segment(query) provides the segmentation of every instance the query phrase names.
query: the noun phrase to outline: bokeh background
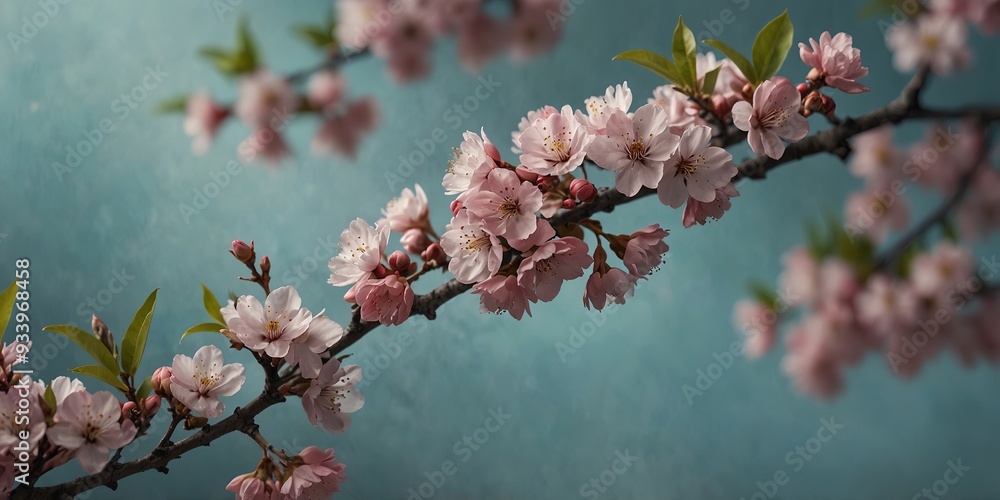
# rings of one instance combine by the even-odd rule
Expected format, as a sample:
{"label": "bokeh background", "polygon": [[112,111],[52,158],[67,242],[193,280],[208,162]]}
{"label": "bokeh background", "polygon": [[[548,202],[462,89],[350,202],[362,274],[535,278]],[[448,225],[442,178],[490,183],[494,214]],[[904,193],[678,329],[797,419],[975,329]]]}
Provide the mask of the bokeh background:
{"label": "bokeh background", "polygon": [[[627,305],[608,315],[589,314],[581,305],[583,280],[568,284],[556,302],[538,305],[524,322],[478,313],[477,297],[465,295],[445,305],[433,323],[417,318],[396,329],[378,329],[348,351],[365,372],[366,405],[343,435],[321,433],[309,425],[297,401],[269,410],[258,421],[271,441],[295,451],[309,445],[332,446],[349,468],[342,498],[406,498],[450,459],[458,470],[434,491],[436,498],[576,498],[588,492],[580,488],[612,466],[618,451],[638,458],[601,497],[614,498],[748,498],[780,469],[791,477],[776,498],[910,498],[942,477],[952,460],[972,468],[947,492],[950,498],[1000,497],[998,369],[982,366],[966,371],[948,354],[932,362],[915,381],[900,381],[876,355],[848,373],[847,392],[831,403],[800,397],[780,371],[781,348],[756,362],[737,357],[702,395],[689,400],[683,391],[739,338],[731,324],[731,308],[751,279],[775,282],[782,252],[803,240],[803,222],[840,207],[846,194],[860,185],[835,158],[816,157],[778,169],[764,182],[742,183],[733,210],[717,223],[683,230],[679,213],[647,199],[602,216],[606,226],[625,233],[657,221],[673,229],[666,263]],[[647,48],[665,52],[678,14],[697,32],[732,12],[719,37],[736,46],[746,46],[764,23],[789,6],[799,42],[826,30],[852,33],[870,71],[870,93],[851,97],[835,92],[840,114],[859,114],[892,99],[908,78],[893,71],[880,26],[890,18],[857,19],[861,1],[776,3],[753,0],[705,0],[698,2],[574,0],[557,50],[521,66],[498,61],[482,70],[501,85],[457,124],[444,113],[473,94],[479,81],[457,65],[453,40],[438,44],[432,77],[411,86],[389,83],[381,61],[366,58],[346,66],[351,96],[376,96],[384,113],[380,128],[364,142],[356,161],[312,157],[308,144],[316,125],[309,117],[294,121],[286,135],[297,156],[275,171],[258,164],[245,166],[197,213],[186,218],[181,211],[236,158],[236,145],[249,132],[239,123],[228,124],[207,156],[193,156],[179,117],[153,114],[157,102],[200,88],[230,102],[236,88],[195,54],[201,45],[231,45],[238,17],[247,16],[267,65],[281,73],[313,66],[319,56],[289,33],[290,25],[319,19],[332,9],[328,0],[218,2],[181,0],[157,3],[66,3],[26,45],[0,47],[0,107],[3,111],[0,195],[0,273],[12,272],[14,258],[30,257],[35,366],[48,380],[88,360],[73,347],[61,348],[41,326],[71,322],[85,327],[96,299],[99,314],[119,336],[148,292],[161,289],[143,371],[151,370],[220,337],[203,334],[177,342],[183,330],[204,320],[198,283],[217,292],[256,293],[255,286],[235,280],[242,268],[226,252],[231,239],[253,240],[273,262],[274,285],[294,284],[311,310],[326,308],[332,318],[346,324],[349,308],[327,281],[326,261],[338,234],[357,215],[372,221],[402,186],[389,186],[385,177],[438,126],[448,135],[405,182],[424,185],[432,201],[432,219],[440,229],[450,217],[439,179],[464,130],[482,128],[506,152],[511,131],[526,111],[546,104],[582,106],[584,99],[626,79],[641,105],[659,82],[650,72],[610,58],[624,49]],[[243,435],[231,435],[170,464],[170,474],[148,473],[121,481],[118,492],[96,489],[90,498],[227,498],[226,482],[256,466],[260,450]],[[972,71],[935,81],[925,97],[936,104],[995,101],[995,44],[974,35],[978,63]],[[106,117],[115,127],[73,171],[58,177],[52,165]],[[825,417],[845,426],[800,468],[785,457],[817,434]],[[141,82],[149,66],[167,74],[125,117],[114,101]],[[0,4],[1,30],[16,33],[40,5],[27,1]],[[460,446],[497,409],[511,416],[477,451]],[[261,376],[251,368],[245,390],[224,402],[230,408],[247,402],[261,386]],[[556,348],[582,329],[596,333],[563,358]],[[929,213],[937,200],[912,186],[917,215]],[[793,52],[781,73],[800,80],[807,70]],[[74,463],[44,482],[80,474]],[[254,364],[247,353],[228,352],[226,360]],[[900,136],[917,139],[924,128],[906,126]],[[979,248],[988,257],[1000,248],[995,240]],[[219,3],[237,5],[220,17],[214,6]],[[152,438],[126,456],[148,452]]]}

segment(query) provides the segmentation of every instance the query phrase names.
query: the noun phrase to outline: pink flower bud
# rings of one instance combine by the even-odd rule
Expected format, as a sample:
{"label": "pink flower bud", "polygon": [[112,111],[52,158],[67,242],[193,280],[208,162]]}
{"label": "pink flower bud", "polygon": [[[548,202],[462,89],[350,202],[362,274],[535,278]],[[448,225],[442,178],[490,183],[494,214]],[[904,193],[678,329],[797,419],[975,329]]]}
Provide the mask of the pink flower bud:
{"label": "pink flower bud", "polygon": [[712,96],[712,103],[715,113],[720,116],[725,116],[729,115],[731,111],[731,107],[726,97],[717,94],[717,95]]}
{"label": "pink flower bud", "polygon": [[457,215],[460,210],[464,207],[463,202],[457,199],[452,201],[450,207],[453,214],[453,215]]}
{"label": "pink flower bud", "polygon": [[803,103],[803,107],[806,111],[813,112],[821,112],[823,109],[823,96],[820,92],[816,91],[812,91],[805,99]]}
{"label": "pink flower bud", "polygon": [[484,148],[487,155],[497,163],[502,162],[499,150],[497,149],[495,145],[488,141],[484,142]]}
{"label": "pink flower bud", "polygon": [[576,207],[576,202],[572,199],[566,198],[568,199],[564,199],[562,205],[564,209],[572,209]]}
{"label": "pink flower bud", "polygon": [[540,189],[544,191],[557,182],[555,178],[550,177],[546,176],[538,176],[535,183]]}
{"label": "pink flower bud", "polygon": [[819,70],[815,68],[812,68],[807,75],[807,80],[814,81],[819,81],[823,79],[823,73]]}
{"label": "pink flower bud", "polygon": [[823,95],[821,107],[822,107],[822,113],[825,115],[830,115],[835,112],[836,108],[836,104],[833,98],[827,95]]}
{"label": "pink flower bud", "polygon": [[271,264],[268,256],[263,256],[260,261],[261,272],[265,274],[269,273],[271,268]]}
{"label": "pink flower bud", "polygon": [[447,255],[439,243],[435,242],[428,246],[428,248],[421,254],[421,258],[426,262],[434,261],[440,264],[447,260]]}
{"label": "pink flower bud", "polygon": [[231,252],[240,262],[247,263],[252,262],[255,256],[254,253],[253,242],[249,245],[240,240],[233,240]]}
{"label": "pink flower bud", "polygon": [[158,411],[161,405],[162,399],[158,394],[152,394],[143,400],[143,405],[146,411],[146,415],[149,416],[155,415]]}
{"label": "pink flower bud", "polygon": [[127,401],[122,406],[122,414],[123,418],[130,420],[137,416],[138,409],[136,403],[131,401]]}
{"label": "pink flower bud", "polygon": [[575,179],[570,183],[570,195],[584,203],[592,202],[597,197],[597,190],[593,183],[585,179]]}
{"label": "pink flower bud", "polygon": [[172,368],[168,366],[163,366],[156,370],[151,377],[151,384],[155,393],[165,398],[171,397],[170,382],[172,375]]}
{"label": "pink flower bud", "polygon": [[401,274],[406,275],[411,262],[410,257],[405,253],[401,251],[395,251],[389,256],[388,261],[390,268],[394,271]]}
{"label": "pink flower bud", "polygon": [[539,177],[538,175],[534,173],[529,171],[523,165],[519,165],[521,166],[516,167],[515,171],[519,178],[523,181],[532,182],[532,183],[536,182]]}
{"label": "pink flower bud", "polygon": [[802,83],[797,85],[796,89],[797,89],[801,97],[804,98],[808,95],[811,90],[811,86],[810,85],[805,83]]}
{"label": "pink flower bud", "polygon": [[428,237],[422,229],[415,228],[411,228],[404,233],[400,241],[406,251],[415,254],[419,254],[424,251],[431,242]]}

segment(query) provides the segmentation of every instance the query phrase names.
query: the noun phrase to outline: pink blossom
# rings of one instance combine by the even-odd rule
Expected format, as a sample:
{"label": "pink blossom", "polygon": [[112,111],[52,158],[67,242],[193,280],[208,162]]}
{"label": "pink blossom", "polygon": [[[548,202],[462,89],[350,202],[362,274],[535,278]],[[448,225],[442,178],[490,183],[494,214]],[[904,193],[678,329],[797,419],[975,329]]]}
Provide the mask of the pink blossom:
{"label": "pink blossom", "polygon": [[[546,119],[553,114],[560,113],[560,110],[548,105],[536,110],[529,111],[525,117],[522,117],[518,125],[518,130],[511,133],[512,142],[514,146],[511,148],[513,153],[520,154],[523,152],[520,148],[520,138],[524,131],[533,125],[538,119]],[[566,105],[561,113],[565,116],[569,116],[573,114],[571,106]]]}
{"label": "pink blossom", "polygon": [[562,32],[562,23],[551,23],[549,13],[559,12],[561,3],[557,0],[532,0],[521,3],[511,23],[511,58],[516,61],[523,61],[530,59],[550,50],[558,42]]}
{"label": "pink blossom", "polygon": [[963,19],[976,24],[985,34],[992,35],[1000,32],[1000,1],[996,0],[931,0],[932,11]]}
{"label": "pink blossom", "polygon": [[282,135],[278,130],[270,128],[259,128],[237,146],[237,152],[241,161],[248,164],[256,161],[259,156],[272,166],[276,166],[292,155]]}
{"label": "pink blossom", "polygon": [[507,244],[512,248],[521,252],[527,252],[547,242],[556,236],[556,231],[546,219],[539,218],[536,223],[536,230],[530,235],[523,239],[508,239]]}
{"label": "pink blossom", "polygon": [[364,134],[371,132],[377,125],[379,118],[379,109],[376,101],[371,98],[364,98],[348,104],[345,111],[341,114],[332,116],[327,116],[312,141],[312,150],[316,155],[329,154],[342,154],[351,158],[355,157],[361,140]]}
{"label": "pink blossom", "polygon": [[962,176],[977,165],[983,146],[984,137],[982,131],[968,122],[963,122],[957,131],[943,124],[928,128],[924,138],[910,149],[910,159],[906,172],[914,180],[927,187],[935,189],[945,196],[950,196],[958,186]]}
{"label": "pink blossom", "polygon": [[485,180],[490,171],[497,167],[496,163],[486,152],[487,145],[491,144],[483,129],[480,135],[467,130],[463,135],[463,142],[455,151],[453,160],[449,161],[449,165],[442,183],[446,190],[446,194],[460,194],[474,188],[478,188]]}
{"label": "pink blossom", "polygon": [[607,123],[607,136],[596,136],[589,152],[590,157],[600,166],[615,172],[615,188],[628,196],[635,196],[642,187],[655,188],[663,175],[664,164],[675,150],[679,141],[678,137],[667,130],[668,125],[666,112],[658,105],[648,104],[640,107],[631,118],[620,110],[614,111]]}
{"label": "pink blossom", "polygon": [[280,124],[288,121],[288,116],[297,112],[299,104],[299,98],[285,77],[271,73],[268,69],[260,69],[255,72],[242,78],[239,83],[239,98],[235,106],[235,114],[251,128],[259,129],[264,128],[275,129],[280,128]]}
{"label": "pink blossom", "polygon": [[499,239],[485,230],[482,223],[477,219],[471,218],[469,211],[462,209],[452,220],[441,239],[441,246],[450,257],[449,270],[460,282],[468,284],[482,281],[494,275],[500,267],[503,253],[503,248]]}
{"label": "pink blossom", "polygon": [[[474,11],[467,19],[461,22],[458,28],[458,58],[461,64],[470,72],[477,73],[492,59],[503,51],[508,43],[507,24],[496,21],[492,16],[478,10],[478,5],[473,5]],[[478,0],[471,1],[465,0],[457,0],[469,4],[478,4]]]}
{"label": "pink blossom", "polygon": [[537,226],[536,212],[542,207],[542,194],[536,186],[527,182],[521,182],[514,172],[504,169],[493,169],[489,174],[485,183],[465,200],[465,207],[473,215],[481,219],[484,229],[494,235],[514,239],[524,239],[534,232]]}
{"label": "pink blossom", "polygon": [[685,206],[682,219],[683,226],[686,228],[691,227],[695,224],[703,225],[712,220],[717,220],[721,218],[723,214],[731,208],[730,198],[741,195],[734,185],[731,183],[716,190],[716,196],[714,201],[706,203],[701,202],[693,198],[689,198]]}
{"label": "pink blossom", "polygon": [[571,172],[583,163],[593,137],[587,130],[571,113],[567,106],[561,113],[554,113],[544,118],[538,118],[519,135],[519,145],[523,152],[520,156],[520,161],[528,171],[541,175],[561,175]]}
{"label": "pink blossom", "polygon": [[699,108],[686,96],[675,90],[672,85],[663,85],[654,89],[653,97],[648,99],[648,103],[657,105],[666,112],[668,131],[679,137],[684,131],[693,126],[707,124],[704,120],[699,117]]}
{"label": "pink blossom", "polygon": [[334,356],[324,364],[317,377],[311,380],[308,388],[302,396],[302,405],[311,424],[318,428],[322,425],[328,432],[342,433],[349,427],[351,419],[350,414],[362,408],[365,400],[363,395],[356,386],[362,379],[361,368],[355,365],[343,366]]}
{"label": "pink blossom", "polygon": [[937,244],[930,252],[917,255],[912,264],[910,278],[916,291],[926,296],[942,294],[965,285],[966,281],[974,276],[974,260],[970,250],[945,241]]}
{"label": "pink blossom", "polygon": [[397,83],[405,83],[424,76],[429,73],[430,67],[429,55],[434,42],[432,30],[423,14],[418,11],[416,7],[405,8],[398,12],[393,12],[379,37],[372,42],[372,50],[375,54],[387,60],[389,73]]}
{"label": "pink blossom", "polygon": [[244,368],[240,363],[224,364],[221,350],[212,344],[200,348],[192,358],[179,354],[175,355],[171,368],[170,389],[173,396],[187,407],[207,418],[216,418],[222,415],[224,406],[219,399],[220,396],[231,396],[238,392],[245,381]]}
{"label": "pink blossom", "polygon": [[632,101],[632,93],[626,82],[622,84],[608,87],[604,96],[594,96],[587,99],[585,103],[587,115],[578,110],[575,115],[578,121],[587,127],[590,133],[604,136],[606,124],[616,109],[628,114]]}
{"label": "pink blossom", "polygon": [[901,177],[904,160],[904,155],[895,145],[893,139],[893,127],[889,125],[884,125],[856,136],[851,141],[852,153],[850,161],[850,167],[851,173],[872,183],[884,186]]}
{"label": "pink blossom", "polygon": [[504,311],[509,312],[512,317],[520,321],[525,312],[531,317],[529,302],[533,294],[519,285],[517,277],[513,276],[496,275],[475,285],[471,293],[480,295],[480,308],[482,312],[488,312],[499,313]]}
{"label": "pink blossom", "polygon": [[785,268],[779,279],[782,290],[782,295],[790,305],[813,304],[819,295],[819,265],[809,251],[804,247],[799,246],[789,250],[782,258]]}
{"label": "pink blossom", "polygon": [[364,321],[377,321],[386,326],[402,324],[409,317],[415,295],[406,278],[393,274],[381,279],[370,279],[364,282],[357,288],[356,301],[361,307],[361,316]]}
{"label": "pink blossom", "polygon": [[49,386],[52,388],[56,403],[58,408],[69,395],[77,392],[86,391],[84,384],[80,380],[76,379],[70,380],[68,377],[60,376],[53,379]]}
{"label": "pink blossom", "polygon": [[329,498],[334,493],[340,491],[339,483],[345,480],[346,476],[343,472],[347,467],[343,464],[336,461],[332,448],[324,450],[314,446],[309,446],[301,451],[297,456],[291,457],[289,465],[292,469],[290,476],[281,483],[280,493],[295,498]]}
{"label": "pink blossom", "polygon": [[12,491],[14,486],[15,478],[18,474],[15,468],[14,461],[14,457],[12,453],[0,453],[0,496],[7,498]]}
{"label": "pink blossom", "polygon": [[314,378],[319,374],[322,364],[321,354],[325,352],[343,337],[344,331],[340,325],[323,315],[317,315],[312,318],[305,333],[299,336],[290,344],[288,352],[284,359],[291,365],[299,365],[304,378]]}
{"label": "pink blossom", "polygon": [[[42,437],[51,432],[51,428],[46,432],[46,424],[41,405],[40,398],[44,390],[44,385],[39,382],[32,382],[29,377],[23,377],[6,392],[0,392],[0,455],[5,455],[12,452],[13,448],[22,440],[22,433],[29,435],[27,440],[31,453],[34,453]],[[27,403],[27,411],[21,408],[22,401]],[[116,419],[120,413],[116,403],[115,413]]]}
{"label": "pink blossom", "polygon": [[792,329],[788,337],[788,352],[782,362],[783,371],[792,378],[796,386],[802,392],[817,397],[827,399],[837,395],[843,388],[843,379],[841,373],[841,367],[837,360],[829,355],[830,337],[823,329],[821,321],[807,319]]}
{"label": "pink blossom", "polygon": [[839,258],[827,258],[820,263],[819,270],[819,300],[823,303],[853,304],[854,298],[860,286],[857,270],[849,263]]}
{"label": "pink blossom", "polygon": [[659,224],[654,224],[631,234],[625,249],[623,261],[627,269],[634,275],[638,277],[644,277],[657,270],[662,262],[662,256],[669,250],[669,246],[662,240],[668,236],[669,231],[660,228]]}
{"label": "pink blossom", "polygon": [[301,300],[294,287],[286,286],[277,289],[268,295],[263,306],[255,297],[248,295],[240,297],[235,306],[238,313],[238,318],[234,318],[228,326],[236,335],[242,343],[255,352],[265,353],[273,358],[281,358],[287,355],[292,342],[305,333],[312,318],[309,311],[301,307]]}
{"label": "pink blossom", "polygon": [[264,480],[257,477],[257,471],[253,473],[237,476],[226,486],[226,490],[235,493],[236,500],[274,500],[276,487],[271,479]]}
{"label": "pink blossom", "polygon": [[427,197],[420,185],[416,184],[413,191],[405,187],[400,196],[390,201],[388,205],[382,212],[391,230],[396,232],[403,233],[410,229],[429,227],[429,209]]}
{"label": "pink blossom", "polygon": [[121,412],[118,400],[109,392],[99,392],[92,395],[85,391],[81,391],[68,395],[58,411],[58,422],[48,429],[47,436],[52,443],[69,450],[75,450],[77,459],[84,470],[92,474],[100,472],[110,460],[109,450],[126,446],[136,436],[136,429],[132,422],[126,419],[119,423]]}
{"label": "pink blossom", "polygon": [[870,188],[851,194],[848,198],[845,207],[845,223],[851,234],[864,234],[877,244],[884,241],[890,231],[902,231],[908,226],[910,209],[908,199],[887,189]]}
{"label": "pink blossom", "polygon": [[341,234],[339,246],[341,251],[339,255],[330,260],[328,266],[331,272],[328,282],[335,286],[345,286],[364,281],[373,276],[374,271],[379,268],[388,242],[389,228],[388,224],[381,224],[377,228],[370,226],[362,218],[356,218]]}
{"label": "pink blossom", "polygon": [[733,319],[734,324],[741,334],[745,336],[744,341],[744,348],[748,357],[753,359],[761,357],[771,349],[776,341],[778,320],[777,314],[769,307],[756,301],[746,300],[739,300],[734,307]]}
{"label": "pink blossom", "polygon": [[529,254],[525,256],[518,268],[518,284],[529,293],[532,298],[546,302],[553,300],[558,293],[563,282],[583,276],[584,270],[592,264],[593,260],[589,254],[587,245],[580,239],[573,237],[563,237],[545,243]]}
{"label": "pink blossom", "polygon": [[918,298],[907,283],[895,281],[883,274],[878,274],[869,278],[864,289],[855,297],[855,305],[860,323],[879,335],[884,337],[890,335],[892,331],[910,328],[915,318]]}
{"label": "pink blossom", "polygon": [[215,103],[206,92],[197,92],[189,96],[186,107],[186,117],[183,125],[185,133],[194,138],[192,148],[196,154],[204,154],[210,146],[220,126],[229,114],[229,110]]}
{"label": "pink blossom", "polygon": [[991,232],[1000,228],[1000,173],[988,166],[982,166],[970,186],[970,191],[964,203],[960,205],[958,211],[959,227],[964,238],[974,241],[982,239]]}
{"label": "pink blossom", "polygon": [[799,44],[801,60],[807,65],[812,66],[818,74],[814,79],[822,82],[829,86],[850,94],[856,94],[871,90],[855,81],[868,74],[868,68],[862,66],[860,50],[853,47],[853,38],[844,32],[831,37],[830,32],[823,32],[818,42],[810,37],[809,46],[803,43]]}
{"label": "pink blossom", "polygon": [[635,285],[639,278],[618,268],[608,268],[606,271],[595,270],[588,279],[583,300],[584,304],[588,309],[592,306],[599,311],[603,310],[608,302],[620,305],[625,303],[626,298],[633,297]]}
{"label": "pink blossom", "polygon": [[705,203],[714,201],[718,190],[730,184],[732,179],[739,171],[732,161],[732,155],[722,148],[711,146],[712,131],[710,127],[698,125],[687,129],[681,137],[677,148],[664,164],[663,174],[657,186],[658,196],[662,203],[677,209],[690,197]]}
{"label": "pink blossom", "polygon": [[317,108],[321,109],[334,107],[339,103],[344,94],[346,85],[345,79],[339,72],[328,70],[322,70],[315,73],[310,77],[307,96],[310,103]]}
{"label": "pink blossom", "polygon": [[337,21],[335,35],[339,43],[351,49],[360,50],[369,46],[375,38],[380,36],[385,25],[382,19],[390,15],[389,8],[390,0],[340,0],[335,3],[337,11]]}
{"label": "pink blossom", "polygon": [[944,15],[931,13],[918,16],[914,23],[904,23],[893,28],[888,34],[887,43],[894,52],[894,65],[898,71],[909,71],[925,64],[930,66],[934,73],[941,75],[950,73],[953,69],[966,67],[972,57],[967,42],[967,28],[963,21]]}
{"label": "pink blossom", "polygon": [[781,141],[797,142],[809,133],[809,123],[799,112],[801,105],[801,97],[798,91],[787,78],[775,77],[760,84],[754,92],[753,105],[745,101],[736,102],[732,110],[734,124],[741,130],[748,132],[748,141],[755,154],[765,154],[774,159],[780,159],[786,147]]}

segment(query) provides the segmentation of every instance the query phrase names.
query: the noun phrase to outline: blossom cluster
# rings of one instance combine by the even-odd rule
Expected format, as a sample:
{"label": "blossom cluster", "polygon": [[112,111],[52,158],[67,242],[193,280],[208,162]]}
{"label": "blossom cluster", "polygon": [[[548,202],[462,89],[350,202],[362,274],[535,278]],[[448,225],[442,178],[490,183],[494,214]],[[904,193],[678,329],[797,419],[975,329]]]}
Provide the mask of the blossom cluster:
{"label": "blossom cluster", "polygon": [[972,57],[968,42],[968,23],[975,24],[984,34],[993,35],[1000,33],[1000,0],[930,0],[911,22],[903,23],[893,28],[887,35],[888,46],[894,51],[894,65],[898,71],[909,71],[926,64],[935,74],[943,75],[968,66]]}

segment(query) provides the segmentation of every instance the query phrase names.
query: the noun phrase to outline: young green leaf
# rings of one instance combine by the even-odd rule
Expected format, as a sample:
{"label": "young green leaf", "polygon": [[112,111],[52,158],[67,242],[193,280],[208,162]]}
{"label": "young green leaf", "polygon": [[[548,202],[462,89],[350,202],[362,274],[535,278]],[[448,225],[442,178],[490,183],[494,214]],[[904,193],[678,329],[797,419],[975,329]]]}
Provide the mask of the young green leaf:
{"label": "young green leaf", "polygon": [[693,33],[684,23],[682,17],[679,17],[678,23],[673,36],[672,51],[675,65],[677,69],[677,73],[685,87],[691,89],[695,89],[697,84],[696,51],[696,43]]}
{"label": "young green leaf", "polygon": [[310,25],[299,25],[293,27],[293,31],[302,39],[317,49],[331,50],[335,50],[337,45],[337,40],[333,37],[332,28],[328,28],[324,26]]}
{"label": "young green leaf", "polygon": [[147,298],[137,311],[124,336],[121,348],[121,361],[122,371],[130,375],[135,374],[141,361],[144,352],[151,320],[155,307],[156,296],[158,290],[154,290]]}
{"label": "young green leaf", "polygon": [[717,80],[722,67],[723,66],[719,66],[706,73],[703,82],[701,92],[706,95],[710,95],[714,92]]}
{"label": "young green leaf", "polygon": [[757,35],[752,50],[752,56],[757,78],[761,81],[768,80],[779,71],[792,45],[794,30],[786,9],[782,14],[767,24]]}
{"label": "young green leaf", "polygon": [[95,365],[86,365],[70,369],[71,372],[92,377],[102,381],[124,392],[128,390],[125,384],[113,373],[103,366]]}
{"label": "young green leaf", "polygon": [[612,60],[625,60],[639,65],[654,72],[675,85],[683,85],[682,79],[678,76],[678,68],[668,59],[660,55],[650,51],[644,50],[633,50],[617,54]]}
{"label": "young green leaf", "polygon": [[12,313],[17,290],[16,280],[0,294],[0,338],[1,340],[9,322],[10,317]]}
{"label": "young green leaf", "polygon": [[91,356],[95,360],[112,373],[117,373],[119,370],[118,364],[112,354],[105,345],[98,340],[92,333],[86,332],[76,327],[69,325],[52,325],[42,329],[64,336],[75,343]]}
{"label": "young green leaf", "polygon": [[256,46],[251,34],[247,19],[245,17],[240,19],[237,29],[237,45],[236,54],[239,62],[237,70],[241,73],[249,73],[254,71],[259,65],[259,61]]}
{"label": "young green leaf", "polygon": [[749,285],[750,293],[757,302],[772,310],[776,310],[779,300],[777,292],[767,285],[758,282],[754,282]]}
{"label": "young green leaf", "polygon": [[153,389],[151,383],[151,377],[146,377],[139,386],[136,390],[136,396],[138,399],[142,399],[146,397],[151,393]]}
{"label": "young green leaf", "polygon": [[722,42],[717,40],[706,40],[703,42],[720,51],[736,65],[747,79],[751,83],[755,84],[759,83],[755,70],[751,62],[744,57],[741,53]]}
{"label": "young green leaf", "polygon": [[156,108],[156,113],[163,114],[181,112],[185,112],[187,108],[187,104],[190,96],[185,95],[181,95],[159,102]]}
{"label": "young green leaf", "polygon": [[51,384],[46,387],[42,397],[43,401],[50,410],[54,413],[57,408],[57,401],[53,390]]}
{"label": "young green leaf", "polygon": [[195,333],[206,332],[213,332],[217,333],[221,330],[227,328],[225,325],[211,322],[207,322],[196,325],[186,330],[182,335],[181,340],[190,335]]}
{"label": "young green leaf", "polygon": [[222,324],[226,324],[221,312],[221,306],[220,304],[212,292],[202,283],[203,295],[203,303],[206,311],[211,318]]}

